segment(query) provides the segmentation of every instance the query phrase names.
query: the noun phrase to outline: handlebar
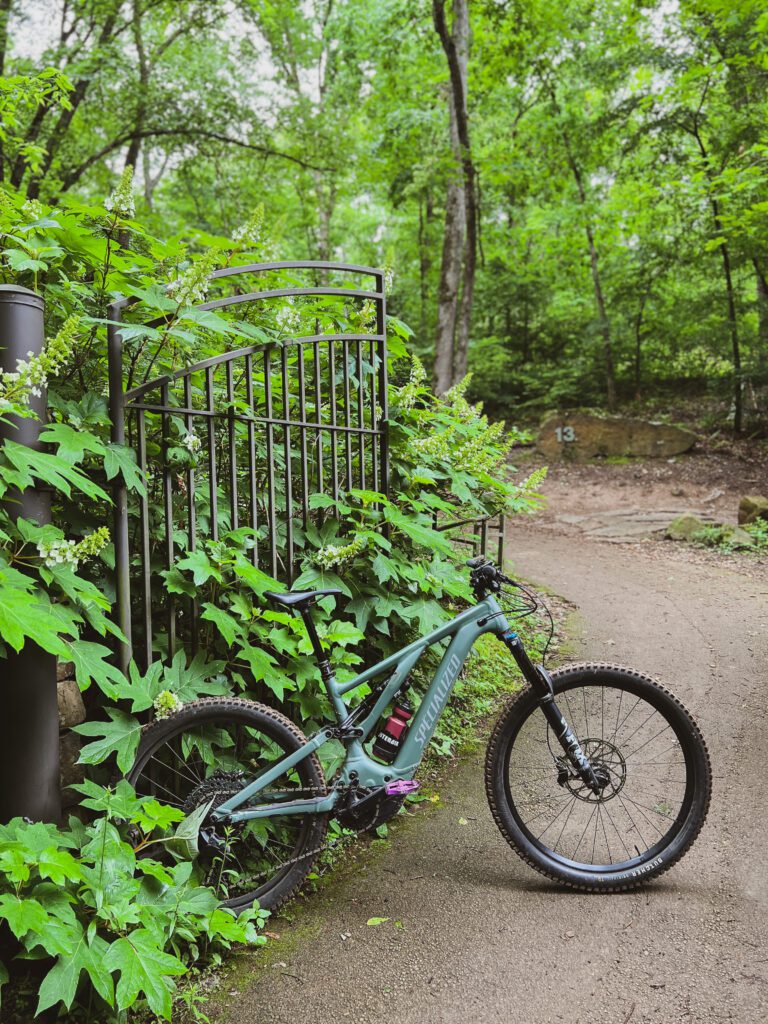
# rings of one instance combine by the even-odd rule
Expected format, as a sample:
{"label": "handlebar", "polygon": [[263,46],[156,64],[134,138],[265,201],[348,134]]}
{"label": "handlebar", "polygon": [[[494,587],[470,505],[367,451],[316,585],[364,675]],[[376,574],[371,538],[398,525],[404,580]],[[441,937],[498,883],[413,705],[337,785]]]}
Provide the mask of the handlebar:
{"label": "handlebar", "polygon": [[465,564],[471,569],[470,578],[470,584],[477,598],[481,600],[487,592],[498,593],[502,584],[514,585],[514,581],[503,574],[500,569],[492,561],[481,556],[468,560]]}

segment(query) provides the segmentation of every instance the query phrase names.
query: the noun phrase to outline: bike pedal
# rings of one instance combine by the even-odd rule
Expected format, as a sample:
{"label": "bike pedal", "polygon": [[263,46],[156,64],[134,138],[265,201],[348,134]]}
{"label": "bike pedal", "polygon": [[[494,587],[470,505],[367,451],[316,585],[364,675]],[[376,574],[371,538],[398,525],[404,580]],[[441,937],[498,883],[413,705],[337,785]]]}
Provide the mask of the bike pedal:
{"label": "bike pedal", "polygon": [[420,782],[416,780],[397,780],[386,784],[385,789],[386,795],[390,796],[397,795],[407,795],[414,792],[420,788]]}

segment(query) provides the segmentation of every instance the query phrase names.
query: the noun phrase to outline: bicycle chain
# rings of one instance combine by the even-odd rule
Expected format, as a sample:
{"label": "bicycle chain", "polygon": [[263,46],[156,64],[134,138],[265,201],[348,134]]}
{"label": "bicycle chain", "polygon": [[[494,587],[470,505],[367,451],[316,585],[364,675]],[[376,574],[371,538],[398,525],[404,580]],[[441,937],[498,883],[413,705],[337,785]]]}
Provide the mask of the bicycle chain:
{"label": "bicycle chain", "polygon": [[[331,852],[344,840],[355,839],[367,831],[366,827],[358,829],[345,829],[345,832],[329,842],[325,841],[320,845],[295,857],[279,863],[268,870],[262,871],[252,876],[254,880],[260,879],[268,874],[275,874],[290,866],[302,862],[323,852]],[[328,795],[327,791],[312,787],[306,787],[285,791],[266,791],[273,795],[282,795],[282,793],[293,796],[316,795],[324,796]],[[377,800],[375,809],[378,814],[383,794]]]}

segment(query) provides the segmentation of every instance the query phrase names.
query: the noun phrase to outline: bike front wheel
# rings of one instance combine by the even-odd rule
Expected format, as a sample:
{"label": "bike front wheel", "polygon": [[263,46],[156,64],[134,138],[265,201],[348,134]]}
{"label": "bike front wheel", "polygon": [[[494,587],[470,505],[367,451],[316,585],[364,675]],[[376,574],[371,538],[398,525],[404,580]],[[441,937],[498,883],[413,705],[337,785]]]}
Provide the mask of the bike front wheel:
{"label": "bike front wheel", "polygon": [[582,891],[627,891],[666,871],[688,851],[704,824],[711,796],[711,770],[705,742],[694,720],[678,700],[659,683],[632,670],[616,666],[591,664],[569,666],[551,673],[556,701],[601,781],[600,793],[594,793],[573,770],[529,687],[514,696],[492,732],[486,759],[486,788],[491,810],[501,832],[520,856],[543,875]]}

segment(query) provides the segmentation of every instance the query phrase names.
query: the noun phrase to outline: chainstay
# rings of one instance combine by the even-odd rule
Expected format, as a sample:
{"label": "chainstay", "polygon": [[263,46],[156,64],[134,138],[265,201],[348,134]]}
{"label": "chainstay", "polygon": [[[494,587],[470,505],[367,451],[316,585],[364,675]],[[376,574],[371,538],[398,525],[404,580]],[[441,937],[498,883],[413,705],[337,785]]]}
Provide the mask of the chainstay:
{"label": "chainstay", "polygon": [[[325,852],[330,853],[344,842],[356,839],[367,831],[367,828],[353,829],[345,828],[344,832],[333,840],[326,841],[314,848],[304,852],[300,855],[275,864],[268,869],[254,874],[252,879],[256,880],[279,873],[295,864],[302,863]],[[327,795],[326,792],[315,787],[291,789],[290,794],[294,796],[305,795]],[[380,808],[383,794],[376,802],[376,813]]]}

